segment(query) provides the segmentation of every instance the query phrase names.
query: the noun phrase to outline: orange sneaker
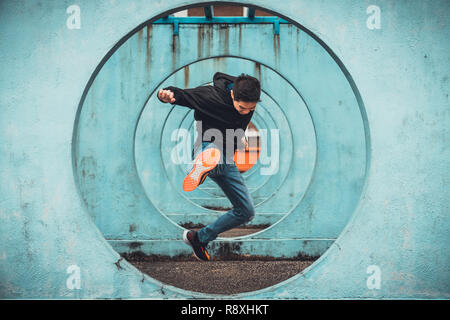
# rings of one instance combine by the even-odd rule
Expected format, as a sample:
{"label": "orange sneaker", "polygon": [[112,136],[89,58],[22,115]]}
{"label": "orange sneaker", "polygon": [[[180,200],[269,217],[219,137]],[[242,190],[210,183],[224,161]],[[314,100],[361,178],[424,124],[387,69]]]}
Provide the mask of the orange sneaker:
{"label": "orange sneaker", "polygon": [[194,166],[190,173],[186,176],[183,182],[183,190],[187,192],[192,191],[198,187],[203,182],[210,171],[216,167],[220,160],[220,150],[216,148],[209,148],[199,154],[196,158],[194,162]]}

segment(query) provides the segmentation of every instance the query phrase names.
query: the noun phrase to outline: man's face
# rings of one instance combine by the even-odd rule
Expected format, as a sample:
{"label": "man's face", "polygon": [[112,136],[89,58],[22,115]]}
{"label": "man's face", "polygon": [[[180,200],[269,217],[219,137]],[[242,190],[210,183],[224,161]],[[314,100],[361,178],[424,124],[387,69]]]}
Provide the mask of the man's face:
{"label": "man's face", "polygon": [[234,100],[234,95],[232,89],[231,92],[231,96],[233,100],[233,103],[234,107],[241,115],[245,115],[255,110],[257,103],[258,102],[252,102],[238,101]]}

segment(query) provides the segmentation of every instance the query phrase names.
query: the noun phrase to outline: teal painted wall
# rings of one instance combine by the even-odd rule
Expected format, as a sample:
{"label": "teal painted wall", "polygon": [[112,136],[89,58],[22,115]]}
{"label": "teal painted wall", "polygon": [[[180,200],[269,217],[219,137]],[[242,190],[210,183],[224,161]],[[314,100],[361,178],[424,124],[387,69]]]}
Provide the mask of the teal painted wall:
{"label": "teal painted wall", "polygon": [[[449,91],[449,6],[447,1],[377,1],[381,19],[380,29],[369,29],[367,25],[374,13],[367,9],[372,2],[315,0],[275,2],[255,1],[251,3],[273,11],[300,24],[327,47],[339,63],[319,66],[343,71],[342,80],[316,92],[328,77],[307,81],[295,70],[314,76],[314,56],[309,64],[296,64],[296,58],[277,65],[266,51],[261,52],[261,62],[291,81],[303,96],[314,126],[317,150],[313,178],[297,208],[277,224],[260,234],[261,239],[321,234],[323,225],[306,220],[304,216],[311,204],[312,217],[326,216],[326,207],[344,211],[345,218],[330,224],[323,234],[335,234],[337,239],[318,261],[302,273],[278,285],[256,292],[241,294],[236,297],[258,298],[449,298],[449,198]],[[113,180],[107,180],[111,173],[130,170],[128,160],[135,155],[133,129],[141,130],[137,108],[143,108],[150,92],[174,70],[195,61],[196,50],[184,62],[181,50],[175,65],[150,64],[158,80],[149,77],[146,87],[139,87],[139,81],[150,75],[145,68],[129,73],[132,64],[113,69],[101,68],[116,48],[120,40],[133,35],[145,22],[167,10],[202,1],[79,1],[81,29],[69,29],[65,23],[71,14],[65,11],[73,3],[66,1],[1,1],[0,6],[0,33],[2,70],[0,74],[0,152],[0,195],[0,295],[4,298],[163,298],[210,297],[167,286],[142,274],[122,259],[120,269],[116,266],[119,256],[101,234],[106,231],[117,238],[168,238],[182,230],[160,213],[148,196],[148,189],[134,187],[141,183],[139,173],[112,175]],[[327,119],[344,84],[352,89],[341,107],[348,112],[359,112],[356,134],[345,125],[346,118]],[[114,127],[97,113],[90,120],[83,107],[90,97],[92,108],[104,108],[104,101],[129,103],[129,108],[120,108],[121,117],[108,116],[110,121],[117,121]],[[124,91],[139,89],[143,94],[122,96],[116,91],[95,92],[86,91],[99,78],[124,79]],[[103,144],[105,135],[93,140],[82,133],[108,127],[114,150]],[[118,225],[110,223],[102,210],[111,208],[120,217]],[[130,205],[126,215],[109,201],[113,195],[120,195],[120,205]],[[360,165],[337,170],[354,158],[349,156],[356,149]],[[360,147],[344,151],[338,147],[349,141]],[[311,102],[319,98],[333,103],[313,106]],[[81,166],[85,169],[85,185],[80,184]],[[122,104],[110,105],[110,113],[117,112]],[[130,61],[146,62],[132,52]],[[339,184],[356,181],[357,185],[339,188]],[[290,110],[290,103],[280,103],[280,110]],[[276,77],[276,73],[264,70],[266,77]],[[341,143],[330,143],[335,136],[342,138]],[[71,282],[79,271],[80,283]],[[79,151],[93,157],[78,158]],[[350,196],[342,204],[340,193]],[[134,223],[139,227],[132,233],[129,225]],[[286,28],[280,25],[280,42]],[[375,276],[380,286],[370,285]],[[185,80],[174,74],[173,82]],[[198,83],[211,81],[204,75]],[[144,108],[140,120],[151,110]],[[291,148],[299,148],[294,139]],[[122,189],[111,190],[111,184]],[[268,88],[272,81],[263,81]]]}
{"label": "teal painted wall", "polygon": [[[217,186],[209,180],[196,191],[189,193],[183,192],[181,186],[187,163],[174,164],[172,159],[174,150],[179,141],[173,139],[174,131],[184,126],[186,130],[192,130],[193,113],[186,108],[160,103],[153,93],[166,86],[193,87],[210,82],[215,71],[233,74],[248,73],[260,78],[264,92],[255,117],[268,133],[269,149],[273,164],[264,163],[244,175],[257,210],[254,224],[268,222],[273,224],[287,215],[291,216],[269,231],[270,235],[262,233],[244,239],[299,239],[320,240],[337,238],[351,215],[360,196],[366,169],[366,137],[362,112],[349,83],[333,58],[311,37],[293,25],[281,25],[279,37],[274,35],[272,25],[232,25],[225,29],[217,25],[180,25],[178,38],[172,36],[173,30],[171,25],[150,25],[139,31],[117,50],[103,67],[90,88],[82,107],[76,130],[75,160],[77,181],[87,208],[105,237],[112,240],[171,240],[177,235],[164,233],[167,222],[159,216],[177,217],[179,222],[209,223],[219,214],[200,205],[229,206],[229,202]],[[269,136],[272,129],[280,129],[279,139]],[[267,249],[253,254],[278,255]],[[286,256],[299,254],[295,247]],[[149,225],[156,226],[157,230],[146,230]],[[313,252],[300,252],[311,256]],[[150,43],[158,43],[154,49]],[[278,44],[274,53],[274,42]],[[188,146],[187,155],[192,154]]]}

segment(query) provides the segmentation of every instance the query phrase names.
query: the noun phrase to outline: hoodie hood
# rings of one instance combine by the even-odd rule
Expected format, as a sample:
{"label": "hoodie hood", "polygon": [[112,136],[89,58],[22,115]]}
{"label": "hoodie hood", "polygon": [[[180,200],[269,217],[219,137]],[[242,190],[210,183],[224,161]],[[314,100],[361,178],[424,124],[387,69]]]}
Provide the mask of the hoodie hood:
{"label": "hoodie hood", "polygon": [[224,91],[229,91],[228,89],[230,84],[232,84],[236,78],[236,77],[226,74],[218,72],[216,74],[215,72],[213,79],[213,83],[214,87],[216,87]]}

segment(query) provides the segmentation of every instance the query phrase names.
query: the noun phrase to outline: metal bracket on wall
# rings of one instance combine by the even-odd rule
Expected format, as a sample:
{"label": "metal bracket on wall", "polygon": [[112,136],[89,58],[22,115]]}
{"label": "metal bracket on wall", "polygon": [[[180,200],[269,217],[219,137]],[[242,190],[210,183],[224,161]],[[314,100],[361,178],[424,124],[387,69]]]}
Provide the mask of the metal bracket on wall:
{"label": "metal bracket on wall", "polygon": [[206,17],[208,19],[212,19],[213,15],[212,7],[211,6],[208,6],[204,7],[205,18]]}
{"label": "metal bracket on wall", "polygon": [[248,15],[247,13],[248,18],[252,19],[256,17],[255,16],[256,9],[251,7],[248,10]]}

